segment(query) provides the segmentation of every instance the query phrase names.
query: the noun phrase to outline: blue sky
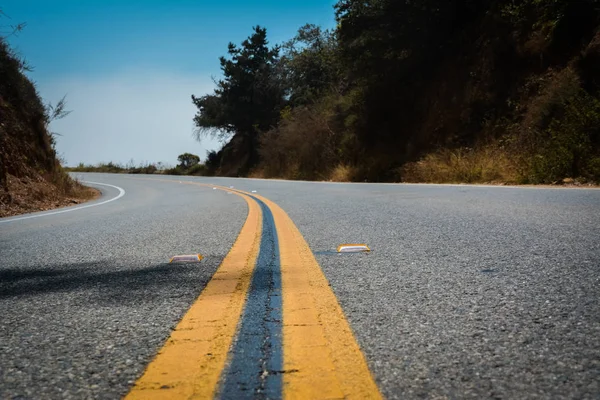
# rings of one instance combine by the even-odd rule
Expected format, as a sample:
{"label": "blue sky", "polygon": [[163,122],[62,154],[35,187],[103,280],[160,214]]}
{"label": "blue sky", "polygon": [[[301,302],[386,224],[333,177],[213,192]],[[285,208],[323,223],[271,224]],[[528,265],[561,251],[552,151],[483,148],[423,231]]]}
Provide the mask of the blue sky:
{"label": "blue sky", "polygon": [[192,138],[194,109],[190,99],[191,94],[200,95],[211,92],[214,86],[211,77],[220,77],[218,57],[225,54],[228,42],[239,43],[249,35],[254,24],[266,27],[271,45],[290,39],[302,24],[313,23],[330,29],[335,26],[333,6],[336,0],[182,1],[45,1],[9,0],[0,3],[0,8],[10,19],[2,18],[3,25],[25,22],[28,26],[18,35],[10,38],[11,45],[35,68],[30,74],[45,101],[55,102],[67,93],[68,108],[74,111],[67,118],[54,122],[51,128],[63,135],[58,138],[57,149],[68,165],[113,161],[120,162],[163,162],[175,165],[178,153],[191,152],[204,157],[206,150],[219,147],[218,143],[206,138],[200,144]]}

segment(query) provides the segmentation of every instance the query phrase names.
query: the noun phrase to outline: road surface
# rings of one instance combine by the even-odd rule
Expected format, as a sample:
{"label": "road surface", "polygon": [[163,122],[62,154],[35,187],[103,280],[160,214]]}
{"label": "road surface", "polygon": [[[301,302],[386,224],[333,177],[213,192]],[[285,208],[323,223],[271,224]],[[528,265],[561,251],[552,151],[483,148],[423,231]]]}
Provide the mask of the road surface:
{"label": "road surface", "polygon": [[[85,206],[0,220],[0,398],[145,398],[202,390],[222,398],[274,398],[312,393],[323,397],[448,398],[600,398],[600,190],[414,185],[309,183],[244,179],[76,174],[104,192],[101,198]],[[373,251],[368,254],[335,254],[336,246],[343,243],[367,243]],[[171,256],[200,252],[205,258],[198,264],[167,264]],[[192,350],[206,345],[217,350],[204,350],[198,363]],[[200,339],[217,328],[219,341]],[[231,282],[238,285],[230,291],[222,289]],[[216,317],[222,304],[230,307]],[[193,323],[209,317],[202,327]],[[203,376],[200,388],[194,374]]]}

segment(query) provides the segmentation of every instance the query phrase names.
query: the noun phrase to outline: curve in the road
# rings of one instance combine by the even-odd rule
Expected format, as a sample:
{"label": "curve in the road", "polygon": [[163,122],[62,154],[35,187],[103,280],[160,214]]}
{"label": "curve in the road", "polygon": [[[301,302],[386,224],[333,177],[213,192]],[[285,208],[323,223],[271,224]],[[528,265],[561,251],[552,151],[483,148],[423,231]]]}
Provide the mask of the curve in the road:
{"label": "curve in the road", "polygon": [[228,355],[244,305],[259,249],[261,233],[261,211],[258,205],[246,196],[242,196],[247,202],[249,209],[247,218],[234,245],[196,301],[187,312],[171,334],[164,346],[126,397],[128,400],[139,399],[168,398],[172,399],[201,398],[212,398],[216,392],[221,374],[225,366]]}
{"label": "curve in the road", "polygon": [[[381,395],[337,299],[306,242],[292,220],[277,204],[261,196],[234,189],[193,182],[170,182],[214,187],[243,197],[249,208],[248,217],[233,247],[209,283],[172,333],[164,346],[129,393],[126,399],[234,398],[284,398],[288,399],[329,398],[380,399]],[[257,313],[247,314],[258,304],[267,309],[259,334],[255,350],[245,336],[257,334],[248,330],[248,318],[262,318]],[[265,229],[271,230],[269,242],[277,247],[265,256],[271,260],[260,259],[259,253],[264,252]],[[232,375],[239,367],[251,369],[238,376]],[[255,294],[267,290],[266,300]],[[278,306],[282,310],[272,312]]]}
{"label": "curve in the road", "polygon": [[36,213],[24,216],[18,217],[13,217],[5,219],[0,219],[0,224],[5,223],[35,218],[42,217],[76,211],[92,207],[103,205],[117,200],[124,196],[126,192],[123,188],[114,185],[103,183],[94,182],[86,181],[81,182],[93,185],[105,186],[113,188],[119,191],[118,195],[109,199],[96,203],[89,204],[75,207],[65,208],[60,210],[41,213]]}

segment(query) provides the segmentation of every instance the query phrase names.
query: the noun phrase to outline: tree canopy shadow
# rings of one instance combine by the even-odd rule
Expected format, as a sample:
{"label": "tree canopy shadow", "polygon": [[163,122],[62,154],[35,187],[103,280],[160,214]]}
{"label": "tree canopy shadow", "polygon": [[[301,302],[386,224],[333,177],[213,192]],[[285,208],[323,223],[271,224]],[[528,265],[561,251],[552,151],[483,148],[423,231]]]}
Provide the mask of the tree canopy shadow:
{"label": "tree canopy shadow", "polygon": [[121,264],[106,260],[90,262],[57,264],[15,268],[0,269],[0,299],[6,298],[30,296],[59,292],[89,292],[89,296],[111,302],[128,301],[147,301],[159,296],[163,298],[166,294],[172,297],[181,296],[190,291],[198,294],[211,278],[222,258],[217,256],[207,256],[201,263],[185,264],[171,264],[165,263],[146,266],[129,263]]}

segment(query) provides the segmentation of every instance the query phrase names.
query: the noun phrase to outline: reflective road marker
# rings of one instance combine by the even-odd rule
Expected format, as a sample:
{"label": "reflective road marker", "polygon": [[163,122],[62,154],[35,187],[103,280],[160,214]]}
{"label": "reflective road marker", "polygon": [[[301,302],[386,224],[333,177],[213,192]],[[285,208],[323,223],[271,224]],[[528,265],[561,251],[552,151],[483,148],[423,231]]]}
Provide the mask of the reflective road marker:
{"label": "reflective road marker", "polygon": [[198,262],[202,260],[203,256],[200,254],[194,254],[190,255],[179,255],[175,256],[170,259],[169,263],[186,262]]}
{"label": "reflective road marker", "polygon": [[338,245],[337,252],[339,253],[343,253],[362,252],[369,252],[371,251],[369,247],[365,244],[343,244],[339,246]]}
{"label": "reflective road marker", "polygon": [[225,366],[228,353],[233,341],[246,297],[256,260],[260,243],[262,213],[257,203],[242,194],[248,205],[249,209],[246,221],[234,245],[196,301],[186,313],[154,360],[149,365],[125,399],[211,399],[215,394],[221,373]]}
{"label": "reflective road marker", "polygon": [[[290,399],[325,399],[337,398],[360,399],[381,399],[380,394],[350,327],[336,298],[305,240],[293,222],[279,206],[263,197],[234,189],[217,187],[222,190],[242,196],[249,205],[249,215],[234,246],[200,296],[176,328],[163,348],[126,398],[131,399],[174,399],[213,398],[217,393],[226,399],[230,393],[226,385],[227,363],[245,357],[246,349],[233,346],[236,330],[240,325],[248,293],[260,242],[262,212],[254,198],[263,202],[270,212],[275,228],[279,250],[279,277],[281,288],[281,319],[279,323],[282,337],[281,342],[272,342],[282,354],[282,370],[261,370],[260,363],[248,363],[261,376],[276,374],[280,376],[281,384],[273,387],[282,393],[270,393],[270,397]],[[244,393],[244,398],[255,398],[257,394],[251,390]],[[277,283],[272,283],[271,288],[277,289]],[[187,182],[206,187],[202,183]],[[233,256],[238,261],[231,263]]]}
{"label": "reflective road marker", "polygon": [[279,206],[265,198],[255,195],[269,206],[274,218],[279,238],[283,305],[283,354],[284,366],[283,385],[283,398],[288,399],[380,399],[381,396],[345,316],[321,269],[308,245],[291,219]]}

